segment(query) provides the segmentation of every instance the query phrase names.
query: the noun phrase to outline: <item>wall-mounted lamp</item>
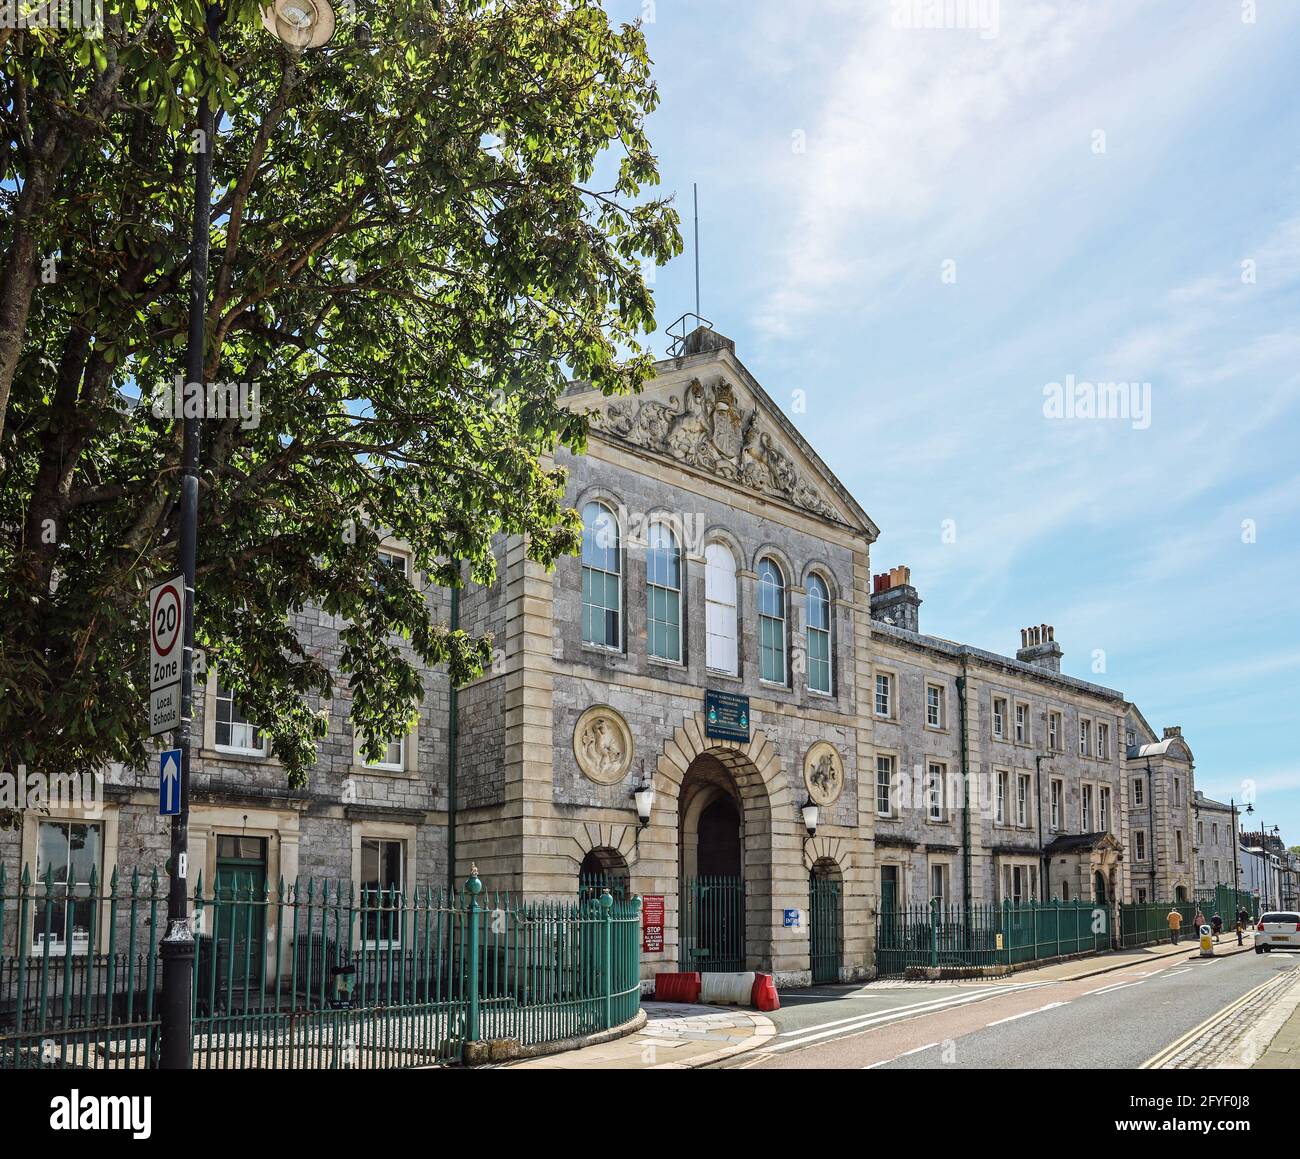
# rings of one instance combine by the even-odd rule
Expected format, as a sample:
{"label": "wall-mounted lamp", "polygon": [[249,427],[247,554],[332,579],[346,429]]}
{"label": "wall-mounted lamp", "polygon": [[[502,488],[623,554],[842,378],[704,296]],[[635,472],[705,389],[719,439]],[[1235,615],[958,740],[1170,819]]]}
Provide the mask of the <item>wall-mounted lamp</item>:
{"label": "wall-mounted lamp", "polygon": [[655,798],[655,792],[651,778],[645,773],[645,763],[643,759],[640,763],[641,784],[632,791],[639,823],[638,833],[648,826],[652,815]]}
{"label": "wall-mounted lamp", "polygon": [[819,818],[819,808],[809,796],[800,808],[801,815],[807,834],[807,839],[811,840],[816,834]]}

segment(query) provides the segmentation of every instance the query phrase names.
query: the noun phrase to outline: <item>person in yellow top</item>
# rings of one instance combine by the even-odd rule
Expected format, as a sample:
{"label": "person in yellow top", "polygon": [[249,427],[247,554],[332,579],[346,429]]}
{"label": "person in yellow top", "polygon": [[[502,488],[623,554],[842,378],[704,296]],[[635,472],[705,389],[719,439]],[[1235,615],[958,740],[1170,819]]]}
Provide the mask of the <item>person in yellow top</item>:
{"label": "person in yellow top", "polygon": [[1171,944],[1176,945],[1179,943],[1179,936],[1182,919],[1181,912],[1174,908],[1167,914],[1167,919],[1170,935]]}

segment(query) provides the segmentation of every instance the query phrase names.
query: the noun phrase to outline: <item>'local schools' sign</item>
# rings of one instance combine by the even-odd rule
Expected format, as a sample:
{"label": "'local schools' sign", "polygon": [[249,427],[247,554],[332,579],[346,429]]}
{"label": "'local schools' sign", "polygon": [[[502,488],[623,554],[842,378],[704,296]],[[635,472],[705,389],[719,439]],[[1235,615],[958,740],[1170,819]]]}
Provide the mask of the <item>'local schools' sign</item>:
{"label": "'local schools' sign", "polygon": [[749,700],[747,696],[706,689],[705,696],[705,734],[711,738],[746,742],[750,741],[750,719]]}

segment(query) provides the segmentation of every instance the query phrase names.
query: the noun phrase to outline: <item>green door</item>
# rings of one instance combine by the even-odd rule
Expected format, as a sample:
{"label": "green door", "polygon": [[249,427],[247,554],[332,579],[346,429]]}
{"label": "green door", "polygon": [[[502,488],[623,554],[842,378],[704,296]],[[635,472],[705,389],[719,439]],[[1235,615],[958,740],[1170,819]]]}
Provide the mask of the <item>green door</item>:
{"label": "green door", "polygon": [[213,926],[219,966],[216,983],[226,1009],[243,1006],[261,983],[265,944],[266,864],[266,838],[219,835],[217,839],[216,877],[214,883],[215,908]]}
{"label": "green door", "polygon": [[842,962],[842,896],[839,882],[827,876],[819,876],[815,870],[810,879],[809,926],[812,984],[839,982]]}

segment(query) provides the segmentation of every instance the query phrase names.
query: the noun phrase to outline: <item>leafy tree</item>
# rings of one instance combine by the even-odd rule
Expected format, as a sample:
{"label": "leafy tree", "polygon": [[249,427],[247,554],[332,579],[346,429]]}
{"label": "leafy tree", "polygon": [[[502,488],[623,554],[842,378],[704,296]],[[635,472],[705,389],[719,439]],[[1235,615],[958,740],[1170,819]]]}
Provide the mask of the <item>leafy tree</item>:
{"label": "leafy tree", "polygon": [[[640,269],[680,252],[677,214],[644,191],[659,180],[643,123],[657,99],[641,30],[614,26],[593,0],[375,0],[341,25],[329,47],[295,55],[262,28],[254,0],[229,4],[218,46],[204,38],[202,4],[184,0],[139,0],[122,11],[109,2],[101,41],[57,31],[2,32],[0,320],[0,767],[70,770],[143,760],[147,667],[144,591],[177,568],[180,423],[154,402],[184,369],[197,96],[206,90],[217,107],[205,383],[256,383],[260,413],[206,421],[202,448],[196,642],[269,736],[293,783],[302,784],[325,726],[318,704],[345,678],[371,758],[408,719],[423,665],[447,664],[457,682],[479,672],[490,644],[449,629],[407,579],[373,580],[381,532],[410,542],[416,567],[438,585],[493,581],[492,535],[527,534],[530,557],[547,564],[579,543],[577,515],[562,506],[563,476],[547,458],[557,444],[583,449],[586,421],[558,404],[570,376],[610,393],[639,387],[651,365],[637,338],[653,328],[652,299]],[[348,621],[338,656],[322,657],[294,635],[290,615],[311,604]]]}

